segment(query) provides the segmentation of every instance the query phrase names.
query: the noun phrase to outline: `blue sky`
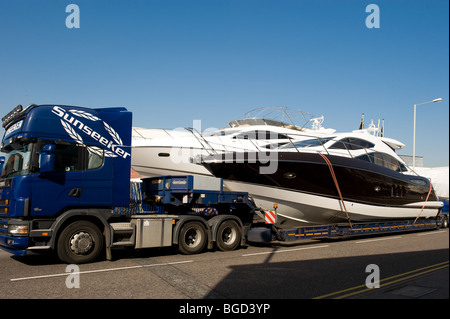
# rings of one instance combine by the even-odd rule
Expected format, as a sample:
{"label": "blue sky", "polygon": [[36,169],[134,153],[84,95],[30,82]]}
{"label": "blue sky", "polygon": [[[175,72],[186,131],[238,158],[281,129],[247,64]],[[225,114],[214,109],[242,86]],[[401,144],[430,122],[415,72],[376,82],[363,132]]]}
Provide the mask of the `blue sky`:
{"label": "blue sky", "polygon": [[[0,112],[2,117],[17,104],[62,104],[92,107],[125,106],[134,113],[133,125],[150,128],[171,128],[192,126],[193,120],[201,120],[203,129],[210,127],[220,128],[253,108],[277,105],[300,109],[318,116],[325,115],[324,126],[346,131],[358,128],[361,113],[365,113],[366,124],[384,117],[386,135],[404,142],[408,146],[399,154],[412,154],[413,124],[413,105],[439,98],[444,102],[418,106],[416,155],[424,155],[425,166],[449,166],[449,4],[447,0],[399,0],[381,1],[339,0],[139,0],[127,1],[0,0]],[[380,29],[366,28],[366,5],[376,3],[380,10]],[[66,5],[77,4],[80,10],[80,29],[66,28]]]}

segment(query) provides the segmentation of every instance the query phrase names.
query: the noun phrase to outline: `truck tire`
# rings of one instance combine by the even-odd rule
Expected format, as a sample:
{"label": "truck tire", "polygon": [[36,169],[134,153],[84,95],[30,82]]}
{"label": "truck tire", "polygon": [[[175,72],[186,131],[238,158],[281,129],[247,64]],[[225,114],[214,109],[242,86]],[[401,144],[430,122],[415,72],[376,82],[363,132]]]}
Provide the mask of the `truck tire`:
{"label": "truck tire", "polygon": [[76,221],[66,227],[61,233],[58,239],[57,246],[57,256],[63,261],[70,264],[79,264],[91,262],[97,259],[100,255],[103,249],[104,244],[104,240],[101,230],[94,224],[87,221]]}
{"label": "truck tire", "polygon": [[239,246],[241,239],[241,231],[239,225],[235,221],[227,220],[220,224],[217,232],[216,243],[218,248],[223,251],[231,251],[235,249]]}
{"label": "truck tire", "polygon": [[197,254],[203,251],[207,242],[207,237],[206,230],[204,226],[201,222],[193,221],[195,222],[188,222],[184,225],[182,227],[180,231],[179,238],[179,244],[178,248],[181,253],[186,254]]}
{"label": "truck tire", "polygon": [[441,228],[448,228],[448,222],[449,224],[448,217],[449,216],[443,216],[442,221]]}

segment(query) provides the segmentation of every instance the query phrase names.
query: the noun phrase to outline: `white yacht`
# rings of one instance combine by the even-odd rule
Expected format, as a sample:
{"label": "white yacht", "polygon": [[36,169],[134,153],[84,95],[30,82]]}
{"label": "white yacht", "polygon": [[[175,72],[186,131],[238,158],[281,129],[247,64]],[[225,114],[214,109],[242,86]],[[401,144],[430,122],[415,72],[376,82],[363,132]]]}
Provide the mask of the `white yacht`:
{"label": "white yacht", "polygon": [[[150,129],[133,127],[132,136],[132,168],[145,177],[151,177],[165,175],[191,174],[212,176],[210,172],[204,167],[196,163],[196,158],[208,155],[236,152],[261,151],[272,149],[291,143],[293,139],[299,138],[299,133],[306,133],[314,135],[329,134],[336,130],[322,128],[323,116],[314,119],[310,114],[297,110],[292,110],[285,107],[267,107],[253,110],[247,113],[243,119],[232,121],[227,128],[203,134],[192,128],[180,130]],[[306,122],[302,125],[296,124],[299,119]],[[305,127],[308,123],[312,123],[312,128]]]}
{"label": "white yacht", "polygon": [[[325,224],[343,222],[364,222],[382,220],[408,219],[434,217],[442,206],[429,180],[416,174],[409,169],[395,151],[404,147],[403,143],[392,139],[370,134],[371,128],[345,133],[336,133],[326,136],[311,136],[298,139],[271,152],[271,163],[259,160],[260,152],[248,152],[220,155],[213,155],[203,158],[203,163],[213,175],[224,179],[224,183],[231,191],[244,191],[249,192],[257,205],[263,210],[271,210],[276,203],[278,218],[276,227],[289,227],[316,224]],[[269,174],[261,172],[272,164],[273,168]]]}

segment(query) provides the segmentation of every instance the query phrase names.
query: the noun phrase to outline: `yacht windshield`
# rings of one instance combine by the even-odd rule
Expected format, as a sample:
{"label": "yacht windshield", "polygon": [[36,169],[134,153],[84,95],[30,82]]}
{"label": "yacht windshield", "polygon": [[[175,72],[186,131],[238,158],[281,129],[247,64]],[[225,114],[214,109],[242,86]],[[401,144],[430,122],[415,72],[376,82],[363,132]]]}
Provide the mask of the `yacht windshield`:
{"label": "yacht windshield", "polygon": [[1,173],[1,177],[4,178],[12,176],[23,175],[28,174],[30,165],[31,151],[31,144],[27,144],[20,149],[13,150],[6,154],[2,172]]}
{"label": "yacht windshield", "polygon": [[285,145],[280,148],[286,149],[291,148],[307,148],[321,146],[323,145],[331,139],[333,139],[333,137],[329,137],[331,138],[317,138],[299,141],[295,141],[291,143]]}
{"label": "yacht windshield", "polygon": [[203,134],[206,136],[225,136],[230,135],[236,132],[233,131],[221,130],[219,131]]}

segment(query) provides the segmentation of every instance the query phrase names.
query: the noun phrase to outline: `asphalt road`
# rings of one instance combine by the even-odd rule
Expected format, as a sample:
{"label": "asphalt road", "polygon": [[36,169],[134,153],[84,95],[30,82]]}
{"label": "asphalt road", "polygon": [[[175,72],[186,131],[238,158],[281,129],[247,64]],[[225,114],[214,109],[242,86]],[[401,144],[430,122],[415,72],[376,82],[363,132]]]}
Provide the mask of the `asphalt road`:
{"label": "asphalt road", "polygon": [[[306,240],[298,244],[263,246],[251,246],[231,252],[210,251],[197,255],[182,255],[171,249],[149,249],[135,252],[121,249],[113,251],[113,261],[103,261],[82,265],[74,270],[50,255],[38,255],[15,257],[0,250],[0,283],[2,298],[27,299],[43,298],[60,299],[135,299],[139,298],[160,299],[216,299],[237,300],[337,298],[363,298],[404,299],[449,298],[448,264],[449,258],[449,229],[431,231],[331,241]],[[379,288],[368,289],[366,284],[375,285],[379,273]]]}

